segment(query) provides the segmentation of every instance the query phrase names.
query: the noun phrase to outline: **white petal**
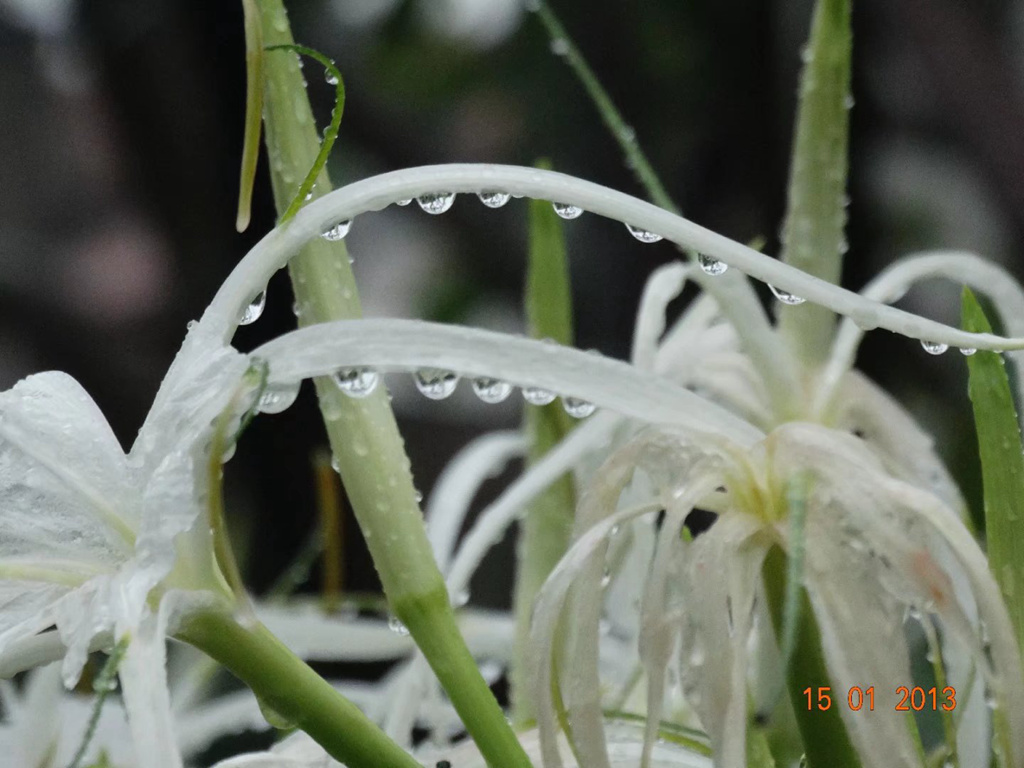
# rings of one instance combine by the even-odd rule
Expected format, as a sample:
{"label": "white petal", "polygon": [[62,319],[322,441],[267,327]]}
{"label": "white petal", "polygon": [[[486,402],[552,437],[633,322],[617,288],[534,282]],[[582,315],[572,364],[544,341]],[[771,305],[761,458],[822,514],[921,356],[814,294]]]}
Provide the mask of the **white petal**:
{"label": "white petal", "polygon": [[748,647],[752,629],[753,606],[765,551],[764,545],[750,540],[759,529],[757,521],[744,514],[727,514],[720,517],[709,530],[696,538],[690,548],[690,559],[685,565],[681,585],[684,621],[680,655],[680,669],[687,698],[693,703],[712,742],[717,766],[721,768],[743,768],[746,755],[747,698],[746,691]]}
{"label": "white petal", "polygon": [[325,614],[320,606],[310,602],[282,605],[263,604],[257,607],[257,615],[270,631],[302,659],[309,661],[339,661],[362,662],[389,660],[408,655],[416,648],[411,637],[399,635],[390,629],[386,621],[362,618],[346,619]]}
{"label": "white petal", "polygon": [[679,295],[694,269],[693,265],[685,265],[679,262],[675,262],[660,267],[649,277],[645,285],[635,325],[631,358],[633,364],[642,369],[653,369],[659,341],[664,331],[666,322],[665,313],[668,304]]}
{"label": "white petal", "polygon": [[[886,303],[897,301],[916,283],[929,279],[945,279],[969,286],[989,297],[995,305],[1008,333],[1024,335],[1024,291],[1013,275],[999,265],[971,253],[959,252],[934,252],[905,257],[892,264],[873,279],[862,291],[862,295],[871,300]],[[851,368],[864,332],[851,320],[844,320],[839,329],[829,360],[822,373],[816,403],[817,410],[823,408],[832,396],[843,374]],[[1024,362],[1024,352],[1008,352],[1018,371],[1018,403],[1024,402],[1024,377],[1020,376]],[[971,343],[960,343],[960,347],[973,347]]]}
{"label": "white petal", "polygon": [[446,579],[450,593],[457,594],[466,589],[473,574],[488,551],[502,539],[506,530],[525,510],[529,503],[586,456],[606,446],[620,419],[610,414],[599,413],[576,429],[511,484],[498,499],[482,511],[460,545]]}
{"label": "white petal", "polygon": [[500,471],[509,460],[522,455],[525,449],[525,440],[519,432],[495,432],[476,439],[463,448],[446,466],[437,480],[428,500],[425,512],[428,536],[440,571],[446,574],[456,542],[472,502],[481,485]]}
{"label": "white petal", "polygon": [[679,426],[721,434],[744,446],[759,440],[761,432],[724,410],[662,379],[640,371],[623,362],[596,356],[571,348],[488,331],[409,320],[350,320],[315,325],[284,335],[255,350],[252,355],[269,361],[271,381],[284,383],[333,372],[341,367],[366,366],[381,370],[414,370],[425,367],[445,368],[466,376],[489,376],[521,386],[537,387],[582,399],[644,422]]}
{"label": "white petal", "polygon": [[[578,538],[549,577],[535,602],[530,638],[533,664],[530,673],[535,682],[534,691],[543,761],[546,768],[560,768],[562,763],[557,746],[554,705],[551,699],[551,662],[556,631],[568,591],[579,575],[598,553],[603,552],[604,542],[615,526],[636,517],[656,510],[658,505],[646,505],[617,512],[599,522]],[[613,504],[624,478],[609,478],[608,493],[614,493]]]}
{"label": "white petal", "polygon": [[176,599],[172,593],[163,598],[158,615],[149,615],[131,632],[129,643],[119,669],[125,707],[139,758],[139,768],[182,768],[182,761],[175,733],[166,673],[166,659],[167,625]]}

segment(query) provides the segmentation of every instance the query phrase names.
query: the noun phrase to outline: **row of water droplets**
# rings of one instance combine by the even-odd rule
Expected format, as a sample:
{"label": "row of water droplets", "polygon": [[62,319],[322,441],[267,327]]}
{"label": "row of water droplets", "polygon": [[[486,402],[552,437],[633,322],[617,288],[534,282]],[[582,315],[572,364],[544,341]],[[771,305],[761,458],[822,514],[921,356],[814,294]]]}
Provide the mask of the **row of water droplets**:
{"label": "row of water droplets", "polygon": [[[428,381],[419,373],[415,376],[418,389],[430,399],[444,399],[454,391],[459,378],[454,374],[448,374],[449,378]],[[355,380],[355,384],[339,383],[339,388],[354,397],[367,396],[376,385],[378,375],[365,369],[354,369],[344,376]],[[513,386],[493,379],[476,379],[473,386],[476,393],[485,403],[500,403],[508,397]],[[421,195],[415,198],[421,209],[430,214],[439,215],[451,209],[456,196],[455,192],[438,192]],[[266,288],[257,294],[244,309],[239,320],[239,325],[248,325],[256,322],[262,314],[266,304]],[[728,270],[728,264],[707,254],[699,253],[696,260],[702,271],[711,276],[720,276]],[[323,239],[330,242],[342,241],[348,234],[352,224],[351,219],[333,223],[320,234]],[[476,193],[485,206],[494,209],[502,207],[513,197],[510,193],[492,190]],[[578,205],[552,201],[553,210],[561,219],[570,220],[578,219],[585,211]],[[524,388],[523,394],[526,401],[536,405],[544,405],[554,401],[556,394],[534,388]],[[563,402],[569,414],[582,418],[594,411],[591,404],[572,398],[564,398]],[[661,235],[627,223],[626,228],[634,238],[643,243],[655,243],[664,239]],[[769,284],[769,288],[777,300],[788,306],[796,306],[804,303],[806,299]],[[278,410],[264,412],[278,412],[287,408],[295,399],[267,391],[266,397],[277,401],[266,405]],[[940,355],[949,349],[947,344],[922,339],[920,343],[927,354]],[[977,349],[965,347],[958,350],[965,356],[974,355]],[[405,206],[413,202],[411,198],[396,201],[398,206]],[[364,394],[359,394],[364,386],[370,387]]]}
{"label": "row of water droplets", "polygon": [[[414,382],[419,392],[431,400],[444,400],[453,394],[460,380],[459,375],[449,370],[427,368],[416,371],[413,375]],[[358,399],[369,397],[379,384],[380,374],[372,369],[363,367],[343,369],[334,373],[331,378],[340,391],[350,397]],[[471,381],[473,391],[480,400],[489,404],[498,404],[508,399],[514,388],[512,384],[496,378],[478,377]],[[585,418],[597,410],[595,405],[579,398],[562,396],[563,408],[574,418]],[[556,393],[536,387],[523,387],[522,392],[524,400],[533,405],[541,406],[549,404],[557,398]]]}

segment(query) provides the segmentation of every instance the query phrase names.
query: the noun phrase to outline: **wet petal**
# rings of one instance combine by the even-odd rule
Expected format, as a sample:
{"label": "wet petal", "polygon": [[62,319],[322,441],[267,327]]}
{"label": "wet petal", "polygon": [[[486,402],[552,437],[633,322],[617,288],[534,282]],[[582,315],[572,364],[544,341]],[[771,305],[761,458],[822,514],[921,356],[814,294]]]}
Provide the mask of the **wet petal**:
{"label": "wet petal", "polygon": [[644,422],[679,426],[723,435],[744,446],[760,439],[761,432],[725,410],[674,385],[624,363],[570,348],[488,331],[409,320],[350,320],[315,325],[284,335],[257,349],[253,354],[269,361],[271,381],[282,383],[333,372],[341,367],[366,366],[381,370],[411,371],[426,367],[444,368],[466,376],[488,376],[523,387],[535,387],[579,398]]}

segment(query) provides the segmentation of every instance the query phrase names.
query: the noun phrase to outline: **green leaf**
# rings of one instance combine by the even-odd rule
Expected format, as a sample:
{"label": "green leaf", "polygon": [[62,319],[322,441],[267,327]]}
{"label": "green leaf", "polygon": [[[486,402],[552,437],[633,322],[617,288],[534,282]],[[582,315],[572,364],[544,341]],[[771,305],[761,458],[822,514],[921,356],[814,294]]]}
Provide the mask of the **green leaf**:
{"label": "green leaf", "polygon": [[[860,768],[861,762],[849,738],[837,705],[824,710],[807,708],[803,691],[809,687],[815,690],[832,687],[819,631],[806,589],[801,585],[799,589],[799,607],[791,662],[786,670],[786,684],[805,751],[807,768]],[[768,605],[776,635],[780,637],[784,630],[787,576],[790,572],[789,558],[779,547],[773,546],[766,557],[763,572]]]}
{"label": "green leaf", "polygon": [[[845,244],[847,159],[852,39],[850,25],[850,0],[817,0],[802,76],[793,154],[791,164],[787,214],[783,226],[781,260],[835,285],[840,281]],[[829,351],[836,318],[830,310],[812,305],[791,307],[780,304],[778,310],[781,329],[798,355],[808,362],[820,362]]]}
{"label": "green leaf", "polygon": [[237,232],[243,232],[250,222],[251,202],[258,161],[263,109],[263,46],[259,10],[255,0],[242,0],[245,32],[247,87],[245,121],[236,225]]}
{"label": "green leaf", "polygon": [[[533,718],[532,704],[529,700],[529,683],[525,678],[528,632],[533,601],[547,577],[566,551],[571,539],[576,498],[576,491],[572,476],[565,475],[532,503],[524,520],[519,548],[515,602],[517,622],[516,648],[512,672],[514,722],[520,725]],[[529,211],[529,256],[525,294],[525,306],[528,330],[533,338],[546,338],[565,345],[573,344],[571,285],[561,220],[547,201],[531,199]],[[557,401],[545,406],[526,406],[525,427],[529,444],[528,463],[535,463],[572,430],[574,421]],[[537,167],[549,169],[550,163],[537,162]]]}
{"label": "green leaf", "polygon": [[[1004,597],[1015,629],[1019,647],[1024,648],[1024,484],[1024,458],[1022,454],[1020,429],[1003,358],[996,352],[980,351],[968,358],[969,380],[968,392],[973,406],[982,473],[987,550],[990,567]],[[991,332],[991,327],[979,303],[970,290],[964,287],[962,304],[962,323],[965,330],[976,332]]]}

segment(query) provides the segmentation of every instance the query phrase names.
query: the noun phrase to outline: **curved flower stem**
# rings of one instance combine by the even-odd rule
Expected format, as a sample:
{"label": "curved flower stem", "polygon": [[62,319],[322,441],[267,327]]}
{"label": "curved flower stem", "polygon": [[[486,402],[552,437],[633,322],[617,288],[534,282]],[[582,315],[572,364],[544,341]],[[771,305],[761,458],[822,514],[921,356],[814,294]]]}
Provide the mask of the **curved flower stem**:
{"label": "curved flower stem", "polygon": [[287,648],[259,622],[244,627],[226,612],[207,611],[190,616],[178,633],[178,638],[201,650],[222,664],[247,685],[266,704],[283,717],[310,735],[335,758],[351,768],[421,768],[420,764],[402,748],[390,739],[354,705]]}
{"label": "curved flower stem", "polygon": [[[394,202],[439,191],[468,192],[499,190],[527,197],[555,200],[662,235],[666,239],[718,259],[755,278],[849,317],[862,328],[884,328],[905,336],[958,346],[993,350],[1024,349],[1024,338],[969,333],[868,299],[806,273],[640,199],[565,174],[525,167],[473,164],[454,164],[403,169],[355,182],[308,204],[286,225],[272,231],[254,247],[222,285],[202,319],[207,328],[230,339],[243,308],[277,270],[310,241],[337,222],[383,208]],[[348,265],[331,253],[325,272],[350,272]],[[338,302],[331,292],[320,288],[326,302]],[[330,245],[320,238],[314,245]],[[354,303],[354,293],[346,301]]]}
{"label": "curved flower stem", "polygon": [[[383,387],[364,400],[350,400],[326,377],[315,381],[331,448],[338,461],[346,491],[394,613],[408,627],[489,764],[495,768],[526,768],[531,764],[460,637],[451,610],[438,607],[436,594],[448,595],[427,538],[403,442]],[[286,212],[299,184],[320,153],[320,143],[296,57],[280,54],[266,57],[265,128],[277,210]],[[289,267],[301,325],[308,325],[361,316],[361,307],[344,244],[311,237],[323,231],[322,226],[294,245],[305,247]],[[282,0],[258,0],[264,41],[266,46],[294,45]],[[214,330],[230,338],[238,318],[229,295],[223,307],[229,314],[214,321]],[[331,189],[327,169],[321,170],[311,191],[315,198]],[[275,232],[296,230],[295,223],[303,219],[308,206]],[[448,627],[443,645],[432,641],[439,625]],[[273,272],[259,275],[261,289]],[[242,268],[243,282],[254,273]]]}

